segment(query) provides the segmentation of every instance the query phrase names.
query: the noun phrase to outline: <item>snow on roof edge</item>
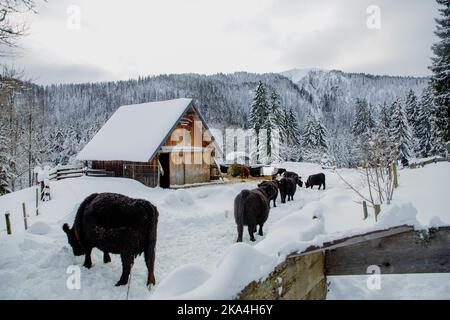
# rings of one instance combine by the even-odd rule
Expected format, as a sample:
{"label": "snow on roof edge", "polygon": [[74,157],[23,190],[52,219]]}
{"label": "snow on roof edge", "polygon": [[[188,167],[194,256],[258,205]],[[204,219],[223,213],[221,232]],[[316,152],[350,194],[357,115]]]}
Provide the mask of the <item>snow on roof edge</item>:
{"label": "snow on roof edge", "polygon": [[[179,98],[175,99],[149,102],[145,103],[120,106],[76,156],[76,159],[80,161],[126,161],[147,162],[154,158],[159,149],[178,123],[188,108],[193,105],[193,98]],[[112,151],[108,143],[103,143],[108,137],[114,135],[110,131],[116,132],[125,128],[120,128],[121,124],[123,127],[123,121],[117,120],[122,114],[127,114],[133,108],[144,108],[163,104],[167,105],[172,104],[176,104],[176,102],[185,103],[177,105],[179,110],[176,113],[177,117],[166,119],[166,124],[171,127],[166,134],[158,139],[157,143],[153,140],[153,147],[148,148],[150,151],[146,153],[148,155],[140,154],[139,156],[133,155],[133,152],[125,152],[121,155],[112,155],[105,151]],[[121,141],[123,149],[130,148],[129,141],[122,137],[126,141]],[[115,126],[120,130],[114,130],[117,128],[108,128],[115,124],[115,122],[119,123]],[[128,132],[129,126],[122,132]],[[200,115],[202,121],[206,123],[203,117]],[[193,108],[200,114],[197,108]],[[134,127],[129,129],[137,130]],[[116,140],[111,138],[108,140]],[[133,119],[136,120],[143,120],[141,119]]]}

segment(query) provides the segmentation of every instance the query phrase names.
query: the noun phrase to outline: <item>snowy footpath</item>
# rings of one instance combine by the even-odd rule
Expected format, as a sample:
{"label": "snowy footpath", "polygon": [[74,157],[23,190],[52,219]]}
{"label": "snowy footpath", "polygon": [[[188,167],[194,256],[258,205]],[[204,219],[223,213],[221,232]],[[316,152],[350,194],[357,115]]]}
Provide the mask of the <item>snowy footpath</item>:
{"label": "snowy footpath", "polygon": [[[235,244],[237,234],[233,214],[233,199],[243,189],[256,187],[256,182],[203,186],[195,188],[172,190],[148,188],[133,180],[116,178],[97,178],[87,177],[51,182],[52,200],[40,204],[40,216],[34,216],[34,188],[26,189],[0,197],[0,212],[10,211],[12,220],[13,235],[6,235],[4,221],[0,225],[0,299],[126,299],[128,286],[114,287],[121,273],[120,257],[112,254],[112,264],[103,264],[101,251],[93,250],[93,267],[89,270],[82,267],[84,257],[74,257],[61,226],[66,222],[72,225],[77,207],[85,197],[94,192],[117,192],[136,198],[147,199],[157,206],[160,213],[158,232],[155,272],[157,285],[149,289],[145,285],[147,270],[142,256],[137,258],[131,273],[129,299],[231,299],[249,282],[264,277],[291,252],[338,237],[405,223],[425,227],[431,224],[450,225],[450,199],[447,194],[450,187],[450,163],[433,164],[421,169],[400,171],[400,185],[392,205],[384,208],[376,224],[372,215],[364,221],[361,208],[354,193],[348,189],[332,170],[323,170],[317,165],[301,163],[286,163],[285,167],[298,173],[305,179],[310,174],[325,172],[327,179],[327,190],[298,188],[293,201],[282,205],[278,197],[277,207],[271,209],[263,237],[256,236],[257,242],[249,242],[248,232],[244,232],[244,243]],[[332,299],[375,298],[450,298],[449,276],[443,275],[421,276],[409,275],[386,277],[386,286],[377,292],[369,292],[365,285],[367,277],[330,277],[330,291],[328,297]],[[81,266],[81,288],[70,290],[65,283],[69,277],[68,266]],[[340,174],[357,185],[360,178],[355,170],[341,169]],[[22,202],[26,203],[29,214],[29,229],[25,231],[23,225]],[[426,293],[423,286],[430,287]]]}

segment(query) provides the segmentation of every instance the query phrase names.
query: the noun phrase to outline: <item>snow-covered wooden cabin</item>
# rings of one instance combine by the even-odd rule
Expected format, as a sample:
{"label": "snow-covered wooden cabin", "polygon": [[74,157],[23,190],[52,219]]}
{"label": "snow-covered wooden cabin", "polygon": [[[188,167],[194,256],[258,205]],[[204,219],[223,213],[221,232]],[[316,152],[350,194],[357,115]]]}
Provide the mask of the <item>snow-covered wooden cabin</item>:
{"label": "snow-covered wooden cabin", "polygon": [[214,159],[220,155],[221,151],[208,129],[206,122],[194,105],[192,99],[182,98],[170,100],[123,106],[118,109],[77,156],[77,160],[88,161],[93,169],[102,169],[113,172],[116,177],[125,177],[135,179],[150,187],[159,186],[166,188],[171,186],[205,182],[210,181],[216,174],[217,165]]}

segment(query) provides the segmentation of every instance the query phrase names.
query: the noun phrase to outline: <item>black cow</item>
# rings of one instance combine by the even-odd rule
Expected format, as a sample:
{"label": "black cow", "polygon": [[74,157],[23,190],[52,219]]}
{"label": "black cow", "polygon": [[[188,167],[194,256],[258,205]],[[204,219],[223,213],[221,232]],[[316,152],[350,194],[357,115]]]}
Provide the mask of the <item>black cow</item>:
{"label": "black cow", "polygon": [[307,180],[304,187],[309,188],[310,186],[311,190],[314,185],[319,185],[319,191],[322,185],[324,190],[326,186],[325,183],[325,177],[324,173],[320,173],[318,174],[310,175]]}
{"label": "black cow", "polygon": [[296,184],[300,187],[304,186],[303,185],[303,181],[302,183],[301,178],[297,173],[293,172],[287,171],[285,173],[284,171],[283,177],[289,178],[293,178],[296,182]]}
{"label": "black cow", "polygon": [[270,208],[269,201],[265,193],[259,189],[255,189],[251,190],[242,190],[236,197],[234,201],[234,213],[238,234],[237,242],[242,242],[243,231],[243,227],[247,225],[251,241],[255,241],[254,235],[253,235],[256,230],[257,225],[259,225],[259,235],[263,236],[263,226],[268,217]]}
{"label": "black cow", "polygon": [[288,197],[287,201],[289,201],[293,200],[293,197],[296,191],[296,186],[297,184],[295,179],[290,177],[283,177],[282,179],[278,181],[278,185],[280,192],[281,202],[284,203],[286,202],[286,196]]}
{"label": "black cow", "polygon": [[104,252],[103,260],[105,264],[111,261],[109,253],[120,254],[122,263],[122,274],[116,286],[127,284],[129,276],[135,257],[143,252],[148,271],[147,285],[151,284],[155,285],[154,268],[156,239],[157,235],[158,211],[156,207],[146,200],[133,199],[119,194],[107,193],[89,195],[83,202],[78,209],[72,229],[67,223],[62,226],[67,235],[69,243],[72,247],[75,256],[85,255],[84,267],[88,268],[92,267],[91,252],[94,246]]}
{"label": "black cow", "polygon": [[276,199],[278,195],[278,186],[276,182],[277,181],[273,181],[268,180],[264,181],[259,184],[258,185],[259,188],[264,191],[267,196],[269,200],[269,205],[270,203],[270,201],[273,200],[274,207],[276,207]]}

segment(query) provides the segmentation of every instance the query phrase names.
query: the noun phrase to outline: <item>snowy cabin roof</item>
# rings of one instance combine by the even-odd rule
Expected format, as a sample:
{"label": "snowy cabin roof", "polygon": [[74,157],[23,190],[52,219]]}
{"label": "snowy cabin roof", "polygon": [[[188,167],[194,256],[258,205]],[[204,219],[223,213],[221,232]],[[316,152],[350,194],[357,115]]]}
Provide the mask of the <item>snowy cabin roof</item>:
{"label": "snowy cabin roof", "polygon": [[192,99],[186,98],[123,106],[119,108],[90,141],[77,155],[77,160],[98,160],[111,161],[118,160],[123,161],[146,162],[151,160],[189,107],[192,106]]}

